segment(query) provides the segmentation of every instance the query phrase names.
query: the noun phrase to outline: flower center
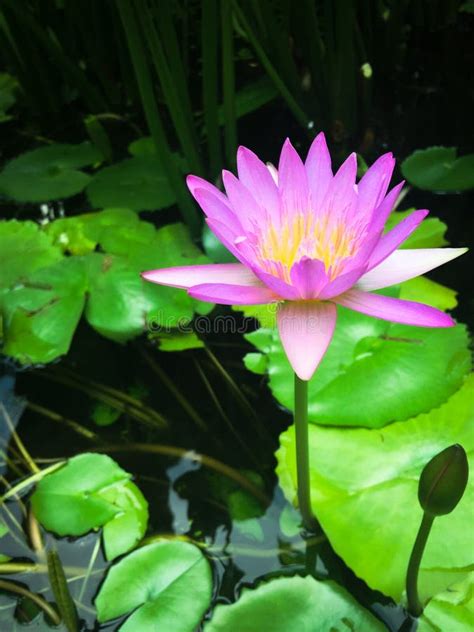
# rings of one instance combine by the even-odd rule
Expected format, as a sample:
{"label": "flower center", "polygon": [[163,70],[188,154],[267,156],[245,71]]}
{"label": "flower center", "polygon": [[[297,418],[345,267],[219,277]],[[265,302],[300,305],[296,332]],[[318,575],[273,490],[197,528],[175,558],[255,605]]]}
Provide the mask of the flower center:
{"label": "flower center", "polygon": [[334,279],[339,273],[339,265],[344,259],[353,255],[357,249],[357,240],[354,233],[346,223],[336,219],[330,219],[329,214],[318,217],[311,213],[305,214],[302,213],[283,218],[280,225],[270,224],[262,235],[259,244],[259,257],[263,265],[271,272],[280,276],[282,271],[286,281],[289,281],[290,270],[293,264],[305,257],[322,261],[328,274]]}

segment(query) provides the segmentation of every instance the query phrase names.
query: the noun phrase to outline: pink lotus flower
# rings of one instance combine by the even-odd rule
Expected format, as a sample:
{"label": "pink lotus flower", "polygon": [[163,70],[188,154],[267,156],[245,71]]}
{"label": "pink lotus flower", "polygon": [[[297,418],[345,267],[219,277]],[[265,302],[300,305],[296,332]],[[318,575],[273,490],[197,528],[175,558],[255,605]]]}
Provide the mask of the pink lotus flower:
{"label": "pink lotus flower", "polygon": [[293,369],[300,379],[309,380],[320,362],[331,340],[336,322],[338,304],[389,321],[428,327],[449,327],[455,324],[450,316],[425,304],[369,293],[374,290],[397,284],[422,274],[464,253],[464,248],[407,249],[397,250],[428,214],[427,210],[416,210],[389,232],[383,235],[385,224],[404,183],[398,184],[387,193],[395,162],[391,153],[380,156],[356,185],[357,162],[355,153],[351,154],[334,175],[324,135],[320,133],[314,141],[304,164],[288,139],[284,144],[277,170],[262,163],[254,153],[241,146],[237,153],[238,178],[228,171],[222,171],[226,195],[205,180],[191,175],[186,179],[189,189],[206,214],[209,227],[240,263],[201,265],[160,269],[143,273],[144,278],[156,283],[186,289],[192,297],[205,301],[231,305],[265,304],[278,301],[277,323],[283,346]]}

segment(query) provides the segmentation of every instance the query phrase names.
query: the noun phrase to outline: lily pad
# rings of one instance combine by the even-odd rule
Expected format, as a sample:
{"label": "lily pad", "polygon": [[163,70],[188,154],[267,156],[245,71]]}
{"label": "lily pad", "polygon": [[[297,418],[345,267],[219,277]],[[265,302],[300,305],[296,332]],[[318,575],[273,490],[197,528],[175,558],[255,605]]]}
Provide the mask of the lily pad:
{"label": "lily pad", "polygon": [[72,338],[84,308],[87,280],[83,263],[80,259],[69,258],[29,275],[27,280],[13,288],[3,296],[2,307],[4,346],[2,352],[24,363],[32,364],[49,362],[66,353],[70,346]]}
{"label": "lily pad", "polygon": [[11,220],[11,221],[0,221],[0,287],[8,287],[40,268],[47,266],[62,258],[60,249],[54,245],[50,237],[43,232],[35,222]]}
{"label": "lily pad", "polygon": [[[448,243],[445,238],[445,234],[448,226],[437,217],[429,217],[425,219],[400,247],[401,249],[428,248],[434,248],[443,246]],[[415,209],[409,209],[404,211],[397,211],[392,213],[388,219],[385,228],[385,233],[393,228],[404,219],[410,215]]]}
{"label": "lily pad", "polygon": [[400,287],[400,298],[404,300],[418,301],[432,306],[441,310],[453,310],[457,305],[457,292],[447,287],[433,281],[425,277],[421,276],[404,282]]}
{"label": "lily pad", "polygon": [[[330,425],[381,427],[391,422],[403,420],[442,404],[459,387],[471,364],[466,327],[460,325],[446,329],[432,329],[395,324],[366,316],[339,307],[335,333],[328,350],[309,385],[309,420],[314,423]],[[270,387],[277,400],[288,409],[293,410],[293,386],[292,371],[284,352],[276,329],[260,329],[245,336],[266,358],[266,364],[254,353],[246,363],[247,367],[259,373],[266,367]]]}
{"label": "lily pad", "polygon": [[[408,560],[422,516],[422,510],[417,500],[418,479],[425,464],[436,454],[453,443],[460,443],[467,452],[471,470],[474,466],[474,376],[470,376],[459,390],[441,407],[403,422],[394,423],[380,430],[328,428],[310,424],[309,431],[312,506],[315,513],[336,552],[356,574],[372,588],[380,591],[398,601],[402,598]],[[455,572],[461,578],[472,563],[471,529],[474,518],[474,483],[470,481],[464,496],[453,513],[436,519],[422,560],[419,585],[421,598],[425,600],[452,584]],[[282,488],[290,501],[296,500],[296,475],[294,426],[280,436],[277,471]]]}
{"label": "lily pad", "polygon": [[171,352],[202,348],[205,346],[203,341],[192,331],[188,332],[174,331],[176,332],[168,332],[154,333],[150,334],[150,339],[156,343],[160,351]]}
{"label": "lily pad", "polygon": [[105,232],[100,244],[109,254],[91,253],[88,257],[90,292],[85,314],[89,323],[103,335],[116,341],[123,342],[145,331],[168,330],[189,324],[195,312],[208,313],[213,306],[197,301],[181,290],[155,285],[142,279],[139,274],[145,270],[176,265],[186,265],[209,262],[191,240],[185,227],[180,224],[168,225],[158,230],[146,222],[140,222],[138,229],[123,227]]}
{"label": "lily pad", "polygon": [[349,630],[353,632],[384,632],[385,626],[357,603],[349,593],[332,581],[320,582],[310,576],[304,577],[295,576],[287,578],[279,578],[260,585],[255,589],[245,589],[237,602],[231,605],[218,605],[213,614],[211,621],[205,625],[204,632],[261,632],[271,628],[272,632],[323,632],[327,631],[342,632]]}
{"label": "lily pad", "polygon": [[104,622],[132,613],[120,628],[120,632],[135,632],[139,630],[173,630],[173,632],[194,632],[210,604],[212,593],[212,578],[210,566],[198,548],[188,543],[176,541],[161,541],[138,549],[120,561],[110,569],[96,599],[96,605],[99,621]]}
{"label": "lily pad", "polygon": [[161,209],[172,205],[175,201],[175,196],[166,176],[163,172],[157,159],[150,155],[139,155],[103,169],[96,174],[87,188],[87,194],[92,205],[98,208],[119,207],[131,209],[136,211]]}
{"label": "lily pad", "polygon": [[123,503],[117,503],[117,499],[111,490],[115,486],[123,487],[130,480],[130,475],[116,464],[109,456],[98,454],[82,454],[70,459],[64,467],[44,477],[39,483],[31,499],[33,509],[38,520],[45,528],[62,536],[79,536],[104,525],[123,510]]}
{"label": "lily pad", "polygon": [[145,534],[148,522],[148,503],[137,486],[131,482],[127,482],[121,485],[116,485],[104,491],[100,496],[105,500],[111,503],[121,511],[103,526],[103,541],[107,560],[111,560],[133,549]]}
{"label": "lily pad", "polygon": [[472,632],[474,625],[474,573],[470,573],[463,581],[452,585],[444,592],[436,595],[427,605],[417,627],[418,632],[435,632],[452,630],[458,632]]}
{"label": "lily pad", "polygon": [[474,153],[457,158],[457,148],[437,146],[416,151],[401,164],[401,169],[404,176],[410,183],[419,188],[432,191],[457,192],[474,188]]}
{"label": "lily pad", "polygon": [[55,144],[33,150],[22,155],[8,163],[0,174],[0,191],[7,196],[20,202],[41,202],[69,197],[82,191],[90,181],[91,176],[79,170],[101,160],[102,156],[96,147],[89,142],[84,142],[78,145]]}

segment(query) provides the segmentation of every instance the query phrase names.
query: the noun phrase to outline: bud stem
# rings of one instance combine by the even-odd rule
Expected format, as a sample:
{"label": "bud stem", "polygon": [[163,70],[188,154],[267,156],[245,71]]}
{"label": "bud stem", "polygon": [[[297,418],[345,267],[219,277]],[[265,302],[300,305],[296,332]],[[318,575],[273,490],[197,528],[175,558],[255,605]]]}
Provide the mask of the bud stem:
{"label": "bud stem", "polygon": [[317,522],[313,514],[311,506],[309,463],[308,424],[308,382],[300,379],[295,373],[294,393],[295,405],[295,412],[294,419],[295,429],[297,472],[297,490],[299,507],[303,520],[304,527],[309,531],[314,532],[317,528]]}
{"label": "bud stem", "polygon": [[419,569],[424,550],[429,536],[434,519],[434,516],[424,512],[423,516],[416,538],[411,554],[407,570],[406,581],[406,589],[408,605],[408,610],[411,615],[418,617],[422,614],[423,608],[420,602],[418,592],[418,577]]}

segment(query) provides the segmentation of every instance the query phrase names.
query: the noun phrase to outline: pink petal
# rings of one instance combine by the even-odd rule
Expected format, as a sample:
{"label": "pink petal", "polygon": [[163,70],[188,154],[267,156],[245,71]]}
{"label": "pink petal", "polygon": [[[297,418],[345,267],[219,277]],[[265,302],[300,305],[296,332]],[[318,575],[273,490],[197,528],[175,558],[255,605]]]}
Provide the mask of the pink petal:
{"label": "pink petal", "polygon": [[233,231],[223,222],[212,219],[206,219],[208,226],[225,247],[242,263],[250,268],[249,263],[254,257],[251,247],[242,240],[237,241],[242,235]]}
{"label": "pink petal", "polygon": [[209,283],[225,283],[249,286],[261,285],[256,276],[244,265],[237,263],[228,263],[226,264],[211,264],[173,267],[154,270],[143,272],[141,276],[147,280],[158,284],[187,289],[198,284]]}
{"label": "pink petal", "polygon": [[319,294],[318,298],[322,300],[330,299],[341,294],[354,286],[366,270],[366,267],[357,267],[359,268],[354,268],[347,272],[342,274],[326,285]]}
{"label": "pink petal", "polygon": [[186,182],[188,187],[192,195],[196,198],[195,193],[196,189],[203,189],[214,195],[216,197],[223,203],[228,206],[229,202],[226,196],[215,186],[202,178],[198,176],[192,175],[187,175]]}
{"label": "pink petal", "polygon": [[374,290],[379,289],[403,282],[423,274],[465,253],[468,248],[436,248],[432,249],[410,249],[396,250],[377,266],[362,276],[357,283],[358,288],[364,290]]}
{"label": "pink petal", "polygon": [[274,291],[281,299],[296,300],[300,298],[299,290],[280,278],[266,272],[257,265],[251,267],[257,277],[268,287]]}
{"label": "pink petal", "polygon": [[397,249],[400,244],[403,243],[418,226],[430,211],[424,210],[416,210],[398,224],[390,231],[381,237],[373,251],[369,261],[369,270],[376,266],[390,255],[393,251]]}
{"label": "pink petal", "polygon": [[290,273],[291,280],[293,285],[298,291],[300,299],[316,299],[322,287],[327,284],[328,280],[326,275],[324,263],[319,260],[305,257],[292,266]]}
{"label": "pink petal", "polygon": [[357,161],[356,154],[352,152],[336,173],[331,183],[326,197],[324,203],[325,210],[331,212],[339,212],[347,209],[354,202],[355,188],[355,184],[357,169]]}
{"label": "pink petal", "polygon": [[281,153],[278,170],[278,177],[279,187],[283,208],[292,213],[305,213],[309,211],[309,190],[306,170],[300,157],[288,139],[284,143]]}
{"label": "pink petal", "polygon": [[405,324],[427,327],[448,327],[453,326],[456,324],[451,317],[443,312],[432,307],[417,302],[407,301],[382,295],[367,293],[356,289],[352,289],[344,294],[332,299],[336,303],[362,313],[390,321]]}
{"label": "pink petal", "polygon": [[244,230],[238,218],[230,206],[226,197],[221,193],[219,197],[214,193],[207,189],[196,188],[194,191],[194,196],[208,218],[222,222],[237,235],[241,235]]}
{"label": "pink petal", "polygon": [[262,215],[262,208],[257,202],[255,198],[252,194],[231,172],[224,170],[222,174],[224,184],[228,198],[235,213],[244,228],[248,229],[252,229],[255,223]]}
{"label": "pink petal", "polygon": [[358,185],[359,199],[359,208],[362,213],[366,214],[370,217],[374,208],[378,207],[384,198],[390,182],[395,164],[395,161],[391,153],[387,153],[376,160],[367,171],[361,179]]}
{"label": "pink petal", "polygon": [[324,133],[321,133],[317,135],[310,148],[308,154],[305,164],[308,176],[308,180],[312,201],[312,207],[315,211],[322,206],[323,201],[333,177],[331,166],[331,158],[328,150]]}
{"label": "pink petal", "polygon": [[267,287],[261,286],[249,286],[229,284],[221,284],[205,283],[193,287],[188,290],[188,294],[194,298],[203,301],[227,305],[248,305],[265,304],[278,301],[279,297]]}
{"label": "pink petal", "polygon": [[279,211],[280,203],[278,188],[268,168],[253,152],[246,148],[241,146],[238,150],[237,155],[238,174],[241,182],[252,194],[257,202],[271,214],[275,214]]}
{"label": "pink petal", "polygon": [[301,380],[309,380],[324,356],[332,337],[335,327],[337,312],[335,305],[317,301],[286,302],[280,305],[277,314],[277,322],[282,344],[292,368]]}
{"label": "pink petal", "polygon": [[390,191],[379,205],[374,210],[370,227],[372,234],[383,230],[386,222],[397,200],[405,182],[403,181],[394,187]]}

